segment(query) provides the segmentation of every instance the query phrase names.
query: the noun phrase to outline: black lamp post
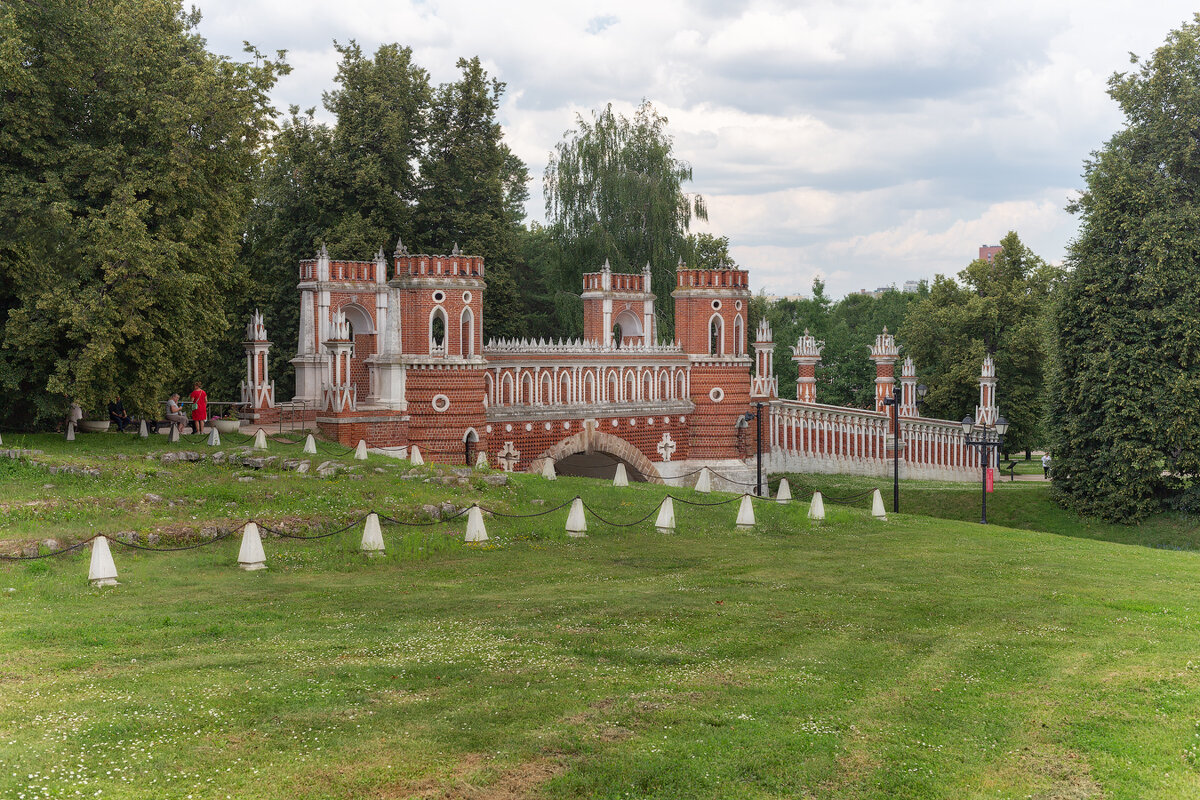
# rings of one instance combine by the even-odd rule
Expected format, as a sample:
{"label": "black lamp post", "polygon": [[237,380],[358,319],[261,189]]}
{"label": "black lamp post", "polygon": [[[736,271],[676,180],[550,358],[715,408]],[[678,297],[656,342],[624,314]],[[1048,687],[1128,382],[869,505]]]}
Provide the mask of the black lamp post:
{"label": "black lamp post", "polygon": [[993,449],[999,451],[1003,444],[1003,438],[1008,429],[1009,423],[1003,416],[997,418],[994,426],[981,426],[980,439],[972,439],[971,434],[975,426],[975,421],[971,416],[967,416],[962,419],[961,425],[968,445],[978,448],[980,452],[981,466],[981,524],[987,524],[986,513],[986,479],[989,460],[989,451]]}
{"label": "black lamp post", "polygon": [[[893,437],[893,513],[899,513],[899,488],[898,465],[899,442],[898,419],[898,409],[902,399],[902,384],[895,384],[892,397],[884,399],[884,405],[892,407]],[[928,386],[921,384],[916,387],[916,405],[919,409],[924,403],[924,399],[928,391]]]}
{"label": "black lamp post", "polygon": [[761,425],[762,421],[762,410],[765,405],[759,401],[756,405],[756,412],[746,412],[744,416],[744,420],[747,425],[750,420],[756,420],[756,477],[755,494],[761,496],[762,492],[762,451],[761,447],[762,429]]}

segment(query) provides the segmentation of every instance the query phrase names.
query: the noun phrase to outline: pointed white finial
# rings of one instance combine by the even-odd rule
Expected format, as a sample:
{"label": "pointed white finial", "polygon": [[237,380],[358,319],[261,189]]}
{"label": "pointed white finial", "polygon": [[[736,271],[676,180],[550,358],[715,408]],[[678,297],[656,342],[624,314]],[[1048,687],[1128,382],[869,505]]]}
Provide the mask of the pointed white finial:
{"label": "pointed white finial", "polygon": [[873,518],[883,521],[887,520],[885,508],[880,490],[875,488],[872,498],[872,507],[871,514]]}
{"label": "pointed white finial", "polygon": [[353,458],[356,460],[367,460],[368,455],[367,450],[367,446],[365,440],[360,439],[356,447]]}
{"label": "pointed white finial", "polygon": [[369,555],[383,554],[385,550],[378,515],[373,512],[367,515],[360,545],[360,549]]}
{"label": "pointed white finial", "polygon": [[655,524],[656,530],[660,533],[669,533],[674,531],[676,527],[676,523],[672,498],[668,495],[661,504]]}
{"label": "pointed white finial", "polygon": [[613,481],[613,487],[628,487],[628,478],[626,469],[623,462],[618,462]]}
{"label": "pointed white finial", "polygon": [[814,492],[808,513],[808,519],[819,522],[825,520],[825,510],[822,496],[820,492]]}
{"label": "pointed white finial", "polygon": [[265,431],[261,426],[256,432],[252,447],[256,450],[267,450],[267,441]]}
{"label": "pointed white finial", "polygon": [[255,522],[248,522],[244,528],[238,558],[238,564],[243,570],[252,571],[266,569],[265,560],[265,555],[258,526]]}
{"label": "pointed white finial", "polygon": [[578,538],[586,535],[587,527],[582,498],[576,497],[572,502],[568,517],[566,524],[566,531],[569,536]]}
{"label": "pointed white finial", "polygon": [[556,473],[553,459],[547,458],[544,462],[541,472],[541,476],[546,479],[552,481],[556,480]]}
{"label": "pointed white finial", "polygon": [[144,419],[140,421],[138,434],[139,438],[146,439],[149,435],[148,427]]}
{"label": "pointed white finial", "polygon": [[207,441],[207,445],[213,447],[221,446],[221,442],[219,433],[216,427],[213,427],[210,431]]}
{"label": "pointed white finial", "polygon": [[397,237],[397,241],[395,250],[393,255],[397,257],[402,256],[407,254],[407,248],[404,246],[400,237]]}
{"label": "pointed white finial", "polygon": [[782,478],[777,491],[776,501],[780,504],[788,504],[792,499],[789,482],[786,478]]}
{"label": "pointed white finial", "polygon": [[712,490],[710,473],[707,467],[702,467],[695,486],[695,491],[699,493],[710,493]]}
{"label": "pointed white finial", "polygon": [[117,579],[118,575],[108,542],[106,537],[100,536],[92,542],[89,570],[89,582],[95,587],[119,585]]}
{"label": "pointed white finial", "polygon": [[478,505],[474,505],[469,509],[467,526],[465,538],[465,542],[478,542],[487,541],[488,537],[483,521],[481,512]]}
{"label": "pointed white finial", "polygon": [[409,460],[412,465],[417,466],[423,465],[425,462],[418,447],[415,444],[410,447]]}
{"label": "pointed white finial", "polygon": [[755,524],[755,519],[753,506],[753,502],[749,493],[742,496],[736,521],[737,528],[746,529],[752,528]]}
{"label": "pointed white finial", "polygon": [[317,451],[314,437],[311,433],[306,436],[303,448],[303,452],[306,454],[316,454]]}

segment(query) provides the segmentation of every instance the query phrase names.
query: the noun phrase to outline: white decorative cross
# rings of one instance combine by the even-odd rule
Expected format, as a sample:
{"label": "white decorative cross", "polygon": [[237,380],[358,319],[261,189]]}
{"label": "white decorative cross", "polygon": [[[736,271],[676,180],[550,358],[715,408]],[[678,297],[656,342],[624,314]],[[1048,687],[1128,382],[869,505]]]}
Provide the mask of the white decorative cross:
{"label": "white decorative cross", "polygon": [[665,432],[661,440],[657,446],[657,450],[660,454],[664,462],[670,462],[672,455],[676,450],[677,446],[669,432]]}
{"label": "white decorative cross", "polygon": [[520,452],[515,449],[513,441],[506,441],[497,455],[498,460],[505,472],[512,472],[519,462]]}

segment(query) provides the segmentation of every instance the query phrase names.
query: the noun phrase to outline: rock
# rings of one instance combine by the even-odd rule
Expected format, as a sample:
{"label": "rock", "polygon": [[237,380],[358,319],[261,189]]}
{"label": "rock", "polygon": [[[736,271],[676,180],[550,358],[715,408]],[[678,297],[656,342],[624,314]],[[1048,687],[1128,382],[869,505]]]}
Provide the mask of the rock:
{"label": "rock", "polygon": [[483,476],[483,480],[487,485],[495,487],[506,486],[508,482],[508,477],[507,473],[501,472],[493,473]]}
{"label": "rock", "polygon": [[96,468],[90,468],[83,470],[85,474],[92,477],[98,477],[101,475],[101,471]]}
{"label": "rock", "polygon": [[200,534],[201,538],[209,540],[215,539],[219,534],[219,530],[214,527],[207,526],[201,528]]}
{"label": "rock", "polygon": [[452,470],[452,471],[455,476],[460,477],[464,477],[469,478],[474,474],[474,470],[470,468],[456,468]]}
{"label": "rock", "polygon": [[223,451],[219,451],[212,454],[211,459],[212,463],[220,465],[226,463],[227,458],[227,454]]}
{"label": "rock", "polygon": [[282,468],[287,471],[292,471],[302,473],[308,472],[311,466],[311,462],[306,459],[289,459],[282,462]]}
{"label": "rock", "polygon": [[154,546],[160,543],[160,535],[156,533],[149,533],[147,536],[147,545]]}
{"label": "rock", "polygon": [[542,499],[534,499],[529,502],[534,505],[544,505],[545,501]]}
{"label": "rock", "polygon": [[182,454],[175,452],[168,452],[162,454],[160,458],[161,463],[168,464],[176,462],[179,460]]}
{"label": "rock", "polygon": [[240,482],[251,482],[255,479],[251,476],[241,476],[236,479]]}
{"label": "rock", "polygon": [[162,497],[156,494],[150,493],[144,494],[144,501],[149,502],[159,503],[163,501]]}
{"label": "rock", "polygon": [[116,454],[116,459],[119,460],[123,461],[128,460],[128,455],[124,453],[120,453]]}
{"label": "rock", "polygon": [[440,512],[445,517],[453,516],[455,514],[459,511],[458,507],[454,504],[448,501],[442,503],[440,506]]}
{"label": "rock", "polygon": [[441,509],[437,506],[430,504],[424,504],[421,508],[422,513],[434,520],[441,520]]}
{"label": "rock", "polygon": [[26,545],[22,551],[22,555],[27,558],[36,557],[39,553],[39,545],[35,542]]}
{"label": "rock", "polygon": [[53,489],[55,488],[55,484],[44,484],[42,489]]}
{"label": "rock", "polygon": [[51,538],[44,540],[42,540],[41,545],[47,549],[53,551],[60,549],[60,546],[58,540]]}
{"label": "rock", "polygon": [[136,543],[137,539],[137,533],[134,531],[119,531],[113,537],[122,542],[129,543]]}
{"label": "rock", "polygon": [[381,474],[386,472],[386,470],[380,467],[375,467],[374,470],[377,473],[381,473]]}

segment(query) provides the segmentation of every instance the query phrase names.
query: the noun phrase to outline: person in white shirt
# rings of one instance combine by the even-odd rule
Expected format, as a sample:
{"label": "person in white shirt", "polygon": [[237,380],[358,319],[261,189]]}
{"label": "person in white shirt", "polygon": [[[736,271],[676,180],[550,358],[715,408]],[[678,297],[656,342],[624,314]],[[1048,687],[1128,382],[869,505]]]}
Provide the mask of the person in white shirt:
{"label": "person in white shirt", "polygon": [[1051,463],[1051,457],[1048,453],[1043,455],[1041,460],[1044,473],[1044,478],[1049,479],[1049,471]]}
{"label": "person in white shirt", "polygon": [[173,393],[168,400],[166,418],[168,422],[175,423],[179,428],[181,432],[186,425],[188,421],[179,402],[179,393]]}

